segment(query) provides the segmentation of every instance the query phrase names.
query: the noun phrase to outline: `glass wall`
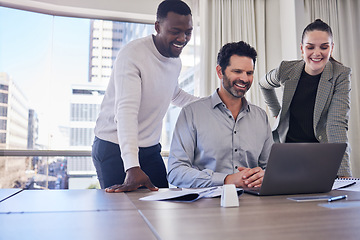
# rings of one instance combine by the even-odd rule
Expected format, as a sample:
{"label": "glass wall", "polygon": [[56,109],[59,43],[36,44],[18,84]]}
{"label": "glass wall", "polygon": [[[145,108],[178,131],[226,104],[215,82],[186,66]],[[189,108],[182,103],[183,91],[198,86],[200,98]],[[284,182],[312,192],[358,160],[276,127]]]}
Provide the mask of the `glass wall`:
{"label": "glass wall", "polygon": [[[101,101],[103,97],[111,72],[113,62],[119,50],[131,40],[154,33],[154,24],[144,24],[124,22],[117,22],[94,19],[75,18],[54,16],[0,7],[0,149],[58,150],[91,151],[91,146],[94,136],[93,130]],[[8,157],[0,157],[0,188],[23,187],[31,178],[42,179],[43,175],[53,175],[52,183],[41,184],[46,188],[58,188],[57,180],[63,178],[61,188],[82,188],[96,184],[95,172],[90,156],[76,157]],[[183,61],[183,69],[179,82],[186,91],[193,93],[194,89],[193,76],[195,71],[194,46],[191,42],[185,49],[181,57]],[[164,129],[161,142],[165,151],[169,150],[172,132],[179,110],[171,106],[164,122]]]}

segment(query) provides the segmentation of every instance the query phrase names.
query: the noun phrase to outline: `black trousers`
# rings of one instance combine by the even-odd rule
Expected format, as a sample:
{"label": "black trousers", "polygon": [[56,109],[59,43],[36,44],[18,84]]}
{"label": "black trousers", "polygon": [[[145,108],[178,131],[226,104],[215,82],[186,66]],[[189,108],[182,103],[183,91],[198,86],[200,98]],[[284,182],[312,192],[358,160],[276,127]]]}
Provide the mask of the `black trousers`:
{"label": "black trousers", "polygon": [[[92,148],[92,157],[94,165],[96,169],[101,188],[106,188],[116,184],[121,184],[124,182],[126,174],[124,170],[123,162],[119,145],[114,143],[103,140],[95,137]],[[166,176],[166,169],[161,153],[161,145],[160,143],[150,147],[139,147],[139,161],[141,169],[148,175],[151,181],[156,187],[163,188],[168,188],[168,182]]]}

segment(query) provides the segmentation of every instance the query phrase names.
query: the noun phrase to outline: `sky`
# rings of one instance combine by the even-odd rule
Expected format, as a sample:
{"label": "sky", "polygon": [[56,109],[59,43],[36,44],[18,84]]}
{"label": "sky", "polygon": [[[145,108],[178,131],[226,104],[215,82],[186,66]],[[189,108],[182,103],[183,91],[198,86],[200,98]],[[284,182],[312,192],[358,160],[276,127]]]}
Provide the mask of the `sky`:
{"label": "sky", "polygon": [[[72,84],[84,84],[88,82],[90,31],[90,19],[61,17],[0,7],[0,72],[6,72],[28,100],[28,108],[36,111],[39,121],[39,138],[36,143],[46,146],[50,149],[66,149],[69,144],[69,136],[63,135],[64,131],[70,124],[70,104]],[[184,65],[191,63],[187,57]],[[185,52],[180,56],[184,57],[188,56]]]}
{"label": "sky", "polygon": [[40,143],[47,144],[50,140],[48,139],[50,135],[58,134],[58,126],[68,126],[69,121],[71,88],[71,84],[84,83],[88,82],[89,46],[90,20],[88,19],[57,17],[7,8],[0,7],[0,72],[6,72],[15,83],[21,90],[27,98],[29,106],[37,112],[39,118],[40,132]]}

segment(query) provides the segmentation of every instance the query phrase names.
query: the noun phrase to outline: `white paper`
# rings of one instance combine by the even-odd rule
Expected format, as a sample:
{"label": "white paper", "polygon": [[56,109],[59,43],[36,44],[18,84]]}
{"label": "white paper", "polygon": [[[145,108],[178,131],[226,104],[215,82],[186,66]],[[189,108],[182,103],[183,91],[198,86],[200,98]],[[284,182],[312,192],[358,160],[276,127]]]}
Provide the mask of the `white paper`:
{"label": "white paper", "polygon": [[[153,194],[139,199],[139,200],[148,201],[159,201],[163,200],[174,201],[188,202],[195,201],[201,198],[208,198],[217,197],[221,196],[222,190],[222,186],[217,186],[219,187],[199,188],[183,188],[167,189],[163,191],[159,192]],[[237,188],[238,195],[242,194],[243,190],[241,188]]]}
{"label": "white paper", "polygon": [[335,180],[333,185],[332,190],[338,190],[355,191],[360,191],[360,180],[358,179],[351,178],[347,179],[343,178],[345,179],[337,179]]}

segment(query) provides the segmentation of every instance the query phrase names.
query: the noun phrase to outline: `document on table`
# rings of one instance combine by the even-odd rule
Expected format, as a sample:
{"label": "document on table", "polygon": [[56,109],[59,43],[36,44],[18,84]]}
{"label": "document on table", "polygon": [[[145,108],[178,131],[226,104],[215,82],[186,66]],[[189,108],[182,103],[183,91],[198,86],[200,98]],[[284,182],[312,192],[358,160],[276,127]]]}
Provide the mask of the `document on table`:
{"label": "document on table", "polygon": [[[196,201],[197,200],[201,198],[205,198],[220,197],[222,192],[222,186],[217,186],[219,187],[199,188],[171,188],[167,189],[164,191],[156,193],[153,194],[139,199],[139,200],[148,201],[161,201],[165,200],[169,201],[190,202]],[[238,188],[237,189],[238,196],[242,194],[244,189]]]}
{"label": "document on table", "polygon": [[356,191],[360,191],[360,179],[358,178],[338,178],[336,179],[335,180],[332,189],[333,190],[339,190]]}

